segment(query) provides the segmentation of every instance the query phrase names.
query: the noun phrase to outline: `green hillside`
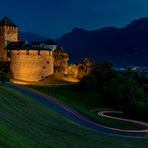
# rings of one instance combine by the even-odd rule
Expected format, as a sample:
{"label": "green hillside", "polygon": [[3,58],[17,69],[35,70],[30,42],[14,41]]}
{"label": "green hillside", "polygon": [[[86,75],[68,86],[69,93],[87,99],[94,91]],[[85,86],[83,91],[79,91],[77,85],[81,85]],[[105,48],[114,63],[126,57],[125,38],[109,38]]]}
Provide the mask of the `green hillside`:
{"label": "green hillside", "polygon": [[81,127],[70,121],[64,117],[50,109],[45,105],[36,100],[13,89],[5,87],[0,87],[0,147],[9,148],[9,147],[14,148],[31,148],[29,147],[36,148],[67,148],[84,148],[124,148],[122,147],[129,148],[137,148],[141,147],[144,148],[148,147],[148,140],[143,138],[143,139],[126,138],[106,135]]}

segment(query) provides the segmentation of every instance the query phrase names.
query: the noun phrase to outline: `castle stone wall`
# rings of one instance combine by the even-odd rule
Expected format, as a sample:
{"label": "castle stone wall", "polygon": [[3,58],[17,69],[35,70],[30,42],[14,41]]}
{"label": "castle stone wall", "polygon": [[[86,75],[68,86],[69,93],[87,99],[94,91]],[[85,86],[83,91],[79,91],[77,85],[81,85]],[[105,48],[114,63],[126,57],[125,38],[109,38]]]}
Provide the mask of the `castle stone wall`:
{"label": "castle stone wall", "polygon": [[42,50],[41,51],[35,50],[12,50],[11,53],[11,59],[10,70],[13,78],[15,79],[27,81],[39,81],[44,79],[52,74],[53,74],[53,58],[52,51]]}

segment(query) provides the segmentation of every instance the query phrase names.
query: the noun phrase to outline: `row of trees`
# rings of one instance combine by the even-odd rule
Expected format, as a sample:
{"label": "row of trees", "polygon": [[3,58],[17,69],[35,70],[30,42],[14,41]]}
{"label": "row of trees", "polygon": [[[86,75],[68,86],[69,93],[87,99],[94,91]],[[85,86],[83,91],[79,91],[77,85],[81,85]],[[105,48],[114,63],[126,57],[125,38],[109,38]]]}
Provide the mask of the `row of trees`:
{"label": "row of trees", "polygon": [[101,95],[102,99],[102,101],[106,106],[115,108],[119,110],[123,110],[127,116],[142,118],[146,119],[147,117],[148,119],[148,96],[144,89],[145,82],[148,82],[148,78],[140,74],[135,73],[135,74],[130,75],[128,70],[122,73],[120,73],[114,70],[111,63],[103,62],[98,62],[93,66],[92,70],[89,75],[84,76],[78,84],[78,90],[87,92],[88,91],[96,91]]}
{"label": "row of trees", "polygon": [[54,50],[53,56],[54,54],[54,72],[57,73],[61,73],[66,77],[71,77],[76,79],[80,79],[84,76],[88,74],[92,71],[93,65],[93,64],[92,60],[91,60],[87,58],[81,59],[79,63],[74,64],[70,64],[70,66],[68,63],[69,57],[67,52],[61,48],[56,48],[58,49]]}
{"label": "row of trees", "polygon": [[82,58],[80,62],[76,64],[72,64],[67,67],[65,71],[65,74],[70,77],[77,78],[75,79],[80,79],[84,76],[89,74],[92,70],[93,66],[93,62],[89,59],[88,58],[84,58],[83,60]]}
{"label": "row of trees", "polygon": [[58,49],[54,50],[53,57],[54,55],[54,71],[55,73],[59,73],[65,71],[65,70],[68,65],[68,61],[69,57],[67,52],[61,48],[56,48]]}

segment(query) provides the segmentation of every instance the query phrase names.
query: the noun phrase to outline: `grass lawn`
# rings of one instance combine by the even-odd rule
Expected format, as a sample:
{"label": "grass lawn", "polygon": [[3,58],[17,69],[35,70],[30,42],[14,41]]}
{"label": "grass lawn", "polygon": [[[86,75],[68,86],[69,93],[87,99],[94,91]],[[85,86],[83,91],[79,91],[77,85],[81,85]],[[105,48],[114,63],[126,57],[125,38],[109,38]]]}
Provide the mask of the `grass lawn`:
{"label": "grass lawn", "polygon": [[[66,81],[59,78],[55,75],[52,75],[47,78],[38,82],[32,82],[34,81],[30,82],[30,84],[35,85],[42,85],[57,84],[61,84],[65,83],[63,84],[68,83],[70,82],[66,82]],[[24,85],[28,84],[28,81],[26,81],[15,79],[10,79],[10,81],[15,83],[18,84],[16,83],[21,84],[26,84]]]}
{"label": "grass lawn", "polygon": [[145,138],[136,139],[132,138],[126,138],[120,137],[101,134],[77,125],[66,118],[55,112],[49,108],[45,105],[36,100],[13,89],[5,87],[0,87],[0,147],[3,148],[62,148],[80,148],[119,148],[117,147],[124,148],[140,148],[138,147],[147,148],[148,146],[148,140]]}
{"label": "grass lawn", "polygon": [[96,113],[90,112],[90,108],[91,109],[98,107],[102,108],[106,107],[102,105],[101,99],[97,92],[80,92],[76,90],[76,85],[67,85],[65,86],[58,86],[54,87],[44,86],[30,86],[30,87],[46,94],[54,97],[61,100],[67,104],[83,113],[102,124],[108,126],[115,128],[124,129],[131,129],[129,130],[136,129],[141,129],[142,127],[135,124],[128,123],[124,121],[121,121],[100,116]]}
{"label": "grass lawn", "polygon": [[28,86],[30,87],[46,94],[49,95],[53,96],[69,104],[74,105],[85,108],[86,109],[96,108],[98,105],[102,107],[105,107],[103,106],[102,105],[101,100],[99,95],[97,94],[99,93],[93,92],[83,92],[83,93],[76,90],[76,84],[71,84],[73,85],[56,86]]}

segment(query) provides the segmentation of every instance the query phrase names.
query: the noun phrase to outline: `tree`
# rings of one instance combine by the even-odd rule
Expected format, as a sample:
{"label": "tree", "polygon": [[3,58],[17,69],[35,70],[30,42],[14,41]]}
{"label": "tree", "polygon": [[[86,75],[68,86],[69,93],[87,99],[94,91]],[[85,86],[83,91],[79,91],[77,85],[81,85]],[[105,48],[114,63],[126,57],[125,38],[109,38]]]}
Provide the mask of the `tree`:
{"label": "tree", "polygon": [[128,77],[133,77],[134,73],[135,73],[134,68],[130,67],[127,67],[126,72],[126,73]]}
{"label": "tree", "polygon": [[78,84],[78,89],[84,91],[93,91],[91,90],[95,91],[97,88],[97,82],[94,76],[90,74],[91,75],[87,75],[82,78]]}
{"label": "tree", "polygon": [[8,75],[6,73],[2,72],[0,72],[0,77],[1,85],[4,86],[5,82],[9,80]]}
{"label": "tree", "polygon": [[96,78],[98,84],[98,88],[99,88],[101,92],[103,88],[104,90],[104,85],[110,81],[114,78],[117,77],[118,74],[113,70],[112,65],[111,63],[107,62],[97,62],[94,67],[92,73]]}
{"label": "tree", "polygon": [[73,64],[69,65],[66,69],[66,74],[68,77],[77,78],[78,73],[78,69],[77,65]]}
{"label": "tree", "polygon": [[148,119],[148,99],[145,103],[145,101],[135,101],[135,100],[131,102],[124,108],[124,111],[125,115],[131,118],[146,119]]}
{"label": "tree", "polygon": [[84,76],[90,74],[93,68],[93,64],[92,60],[88,58],[84,58],[83,60],[82,58],[79,64],[77,64],[78,68],[78,78],[80,79]]}
{"label": "tree", "polygon": [[3,73],[4,72],[8,73],[9,72],[10,62],[9,61],[5,62],[1,61],[0,64],[0,69]]}
{"label": "tree", "polygon": [[123,76],[119,76],[116,78],[112,79],[109,83],[105,85],[104,92],[103,96],[104,94],[105,103],[113,107],[120,108],[120,109],[126,107],[130,102],[135,101],[144,101],[145,97],[145,94],[143,88],[139,86],[139,85],[136,80],[132,79],[134,78],[130,78]]}
{"label": "tree", "polygon": [[98,62],[95,64],[94,71],[93,69],[94,73],[102,73],[103,74],[108,72],[112,70],[112,63],[108,62]]}
{"label": "tree", "polygon": [[57,73],[62,72],[63,73],[64,72],[66,67],[67,67],[68,63],[67,62],[69,58],[69,57],[66,51],[61,48],[56,48],[58,49],[54,50],[53,56],[54,54],[54,72]]}

